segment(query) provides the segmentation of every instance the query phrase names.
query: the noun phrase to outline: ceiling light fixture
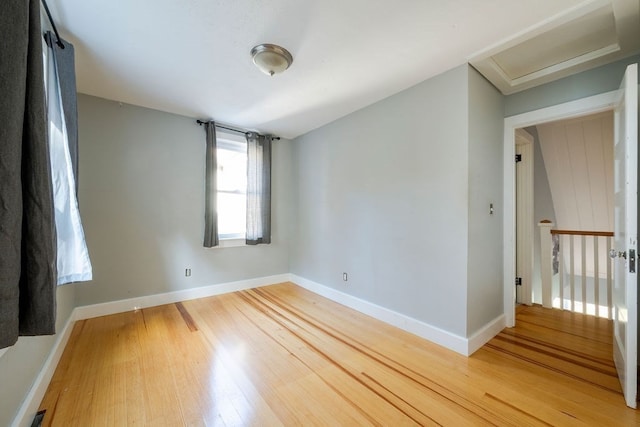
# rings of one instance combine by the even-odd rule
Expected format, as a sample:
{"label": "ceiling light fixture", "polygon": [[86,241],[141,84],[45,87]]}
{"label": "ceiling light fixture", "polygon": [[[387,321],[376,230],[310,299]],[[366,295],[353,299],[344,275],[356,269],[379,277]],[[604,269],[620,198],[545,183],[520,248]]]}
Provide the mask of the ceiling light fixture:
{"label": "ceiling light fixture", "polygon": [[292,55],[285,49],[279,46],[271,44],[261,44],[256,46],[251,50],[251,54],[254,64],[263,72],[271,76],[277,73],[280,73],[289,68],[293,61]]}

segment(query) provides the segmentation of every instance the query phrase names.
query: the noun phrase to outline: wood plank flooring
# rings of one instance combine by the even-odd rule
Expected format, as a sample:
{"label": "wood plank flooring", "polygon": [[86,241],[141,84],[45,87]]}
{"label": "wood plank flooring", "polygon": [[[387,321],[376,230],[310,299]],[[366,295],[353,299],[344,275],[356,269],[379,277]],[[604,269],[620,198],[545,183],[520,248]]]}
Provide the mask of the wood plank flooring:
{"label": "wood plank flooring", "polygon": [[640,424],[639,412],[626,408],[611,360],[611,338],[609,321],[534,307],[519,308],[517,327],[505,330],[472,356],[467,358],[330,301],[294,285],[289,283],[81,321],[78,321],[40,408],[46,410],[43,425],[64,426],[109,426],[366,425],[401,426],[405,425],[598,426],[635,426]]}

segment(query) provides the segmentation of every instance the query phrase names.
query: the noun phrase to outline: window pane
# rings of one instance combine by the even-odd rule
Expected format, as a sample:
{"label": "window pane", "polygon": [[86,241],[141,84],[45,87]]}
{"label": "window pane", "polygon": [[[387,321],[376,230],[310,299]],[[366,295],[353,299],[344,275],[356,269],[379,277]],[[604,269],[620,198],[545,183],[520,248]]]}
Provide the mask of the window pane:
{"label": "window pane", "polygon": [[220,191],[234,192],[234,191],[246,193],[247,179],[247,156],[246,152],[217,148],[218,173],[217,178],[217,189]]}
{"label": "window pane", "polygon": [[218,234],[224,237],[230,235],[235,235],[244,236],[246,231],[246,194],[238,194],[218,192],[217,196],[218,210]]}

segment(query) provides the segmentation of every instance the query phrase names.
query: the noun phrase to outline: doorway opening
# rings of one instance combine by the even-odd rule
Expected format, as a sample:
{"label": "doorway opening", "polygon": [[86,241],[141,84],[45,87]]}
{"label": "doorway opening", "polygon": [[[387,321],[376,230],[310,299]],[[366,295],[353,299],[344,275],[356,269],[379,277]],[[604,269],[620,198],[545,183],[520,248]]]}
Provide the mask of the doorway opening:
{"label": "doorway opening", "polygon": [[613,148],[613,111],[598,113],[516,129],[516,278],[516,303],[528,305],[535,304],[607,318],[611,317],[613,265],[608,253],[612,246],[614,221]]}
{"label": "doorway opening", "polygon": [[[610,111],[614,111],[614,142],[613,193],[610,197],[613,201],[613,215],[607,213],[604,217],[612,217],[614,229],[607,247],[608,254],[613,260],[609,264],[615,271],[608,311],[613,319],[612,348],[613,358],[627,406],[637,408],[638,372],[638,288],[637,266],[638,198],[638,64],[632,64],[627,67],[619,90],[511,117],[505,119],[504,163],[504,296],[505,318],[507,326],[515,326],[515,290],[510,279],[515,276],[515,220],[515,166],[514,159],[516,129]],[[582,250],[582,307],[585,312],[586,274],[586,256]],[[543,305],[551,307],[551,287],[548,282],[542,293]],[[598,288],[598,260],[596,256],[593,260],[594,289]],[[551,264],[547,250],[541,252],[541,260],[547,259],[547,267]],[[581,246],[585,248],[585,239],[582,235]],[[570,310],[574,311],[573,293]],[[550,241],[540,243],[550,248]],[[554,195],[554,207],[559,206]],[[559,261],[560,268],[564,269],[564,263]],[[600,184],[606,191],[606,182]],[[604,118],[608,120],[609,116],[605,114]],[[563,164],[560,169],[567,167]],[[560,308],[564,308],[563,301]]]}
{"label": "doorway opening", "polygon": [[[518,277],[516,272],[516,164],[514,160],[516,155],[516,130],[525,129],[544,124],[583,117],[613,111],[616,99],[616,92],[607,93],[514,116],[505,119],[504,163],[504,204],[505,210],[503,235],[504,239],[504,302],[506,323],[509,328],[515,326],[516,289],[514,278]],[[538,230],[533,230],[531,238],[533,240],[533,234]],[[532,265],[532,275],[534,270]]]}

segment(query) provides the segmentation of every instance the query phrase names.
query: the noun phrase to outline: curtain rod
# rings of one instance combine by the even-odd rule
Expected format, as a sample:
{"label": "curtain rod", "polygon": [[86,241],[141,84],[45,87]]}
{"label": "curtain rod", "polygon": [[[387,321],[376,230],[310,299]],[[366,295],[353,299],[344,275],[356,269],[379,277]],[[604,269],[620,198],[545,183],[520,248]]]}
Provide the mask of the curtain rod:
{"label": "curtain rod", "polygon": [[[242,129],[229,127],[217,124],[216,123],[214,127],[238,133],[245,134],[245,135],[252,132],[245,130]],[[207,121],[197,120],[197,124],[200,125],[207,123]],[[280,137],[272,136],[273,141],[274,140],[278,140],[282,139]]]}
{"label": "curtain rod", "polygon": [[57,39],[56,43],[60,48],[64,49],[65,47],[63,42],[62,42],[56,26],[54,21],[51,15],[50,11],[46,2],[46,0],[40,0],[43,5],[45,9],[49,22],[50,22]]}

